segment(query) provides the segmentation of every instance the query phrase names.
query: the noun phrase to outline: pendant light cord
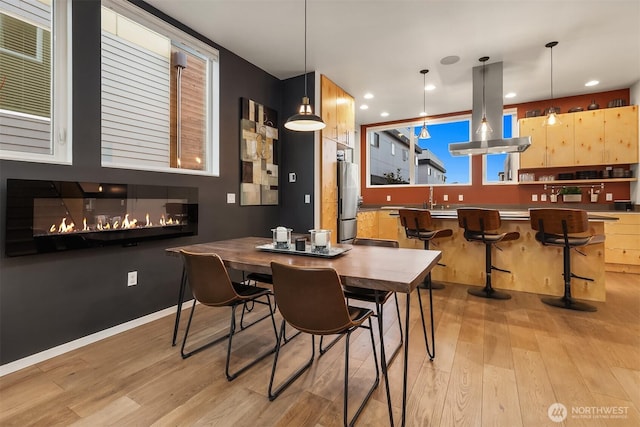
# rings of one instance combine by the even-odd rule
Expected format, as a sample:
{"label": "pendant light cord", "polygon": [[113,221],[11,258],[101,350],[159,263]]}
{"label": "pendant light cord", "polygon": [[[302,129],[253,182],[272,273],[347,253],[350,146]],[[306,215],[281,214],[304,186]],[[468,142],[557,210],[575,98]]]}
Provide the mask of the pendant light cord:
{"label": "pendant light cord", "polygon": [[482,71],[483,77],[482,96],[482,103],[483,113],[482,111],[483,117],[486,117],[486,113],[485,94],[485,73],[486,75],[485,69],[486,61],[483,61],[483,66]]}
{"label": "pendant light cord", "polygon": [[550,61],[550,83],[551,95],[551,99],[553,102],[553,46],[551,46],[550,51],[550,56],[551,54]]}
{"label": "pendant light cord", "polygon": [[304,78],[305,85],[304,92],[305,94],[305,98],[307,98],[307,42],[307,0],[305,0],[304,5],[304,72],[305,80]]}
{"label": "pendant light cord", "polygon": [[423,126],[426,127],[426,118],[427,114],[426,109],[426,73],[423,73],[423,109],[424,115]]}

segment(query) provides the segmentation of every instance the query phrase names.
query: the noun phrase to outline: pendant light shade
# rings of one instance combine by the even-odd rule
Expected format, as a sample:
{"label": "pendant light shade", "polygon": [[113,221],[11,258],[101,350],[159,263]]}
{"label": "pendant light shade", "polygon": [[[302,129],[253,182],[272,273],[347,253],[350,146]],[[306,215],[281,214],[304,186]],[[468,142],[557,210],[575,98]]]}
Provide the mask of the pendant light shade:
{"label": "pendant light shade", "polygon": [[480,140],[486,141],[493,132],[493,130],[488,121],[486,117],[485,85],[485,81],[486,63],[489,59],[488,55],[483,57],[479,58],[479,61],[482,62],[482,117],[481,122],[476,131],[476,134],[480,136]]}
{"label": "pendant light shade", "polygon": [[314,114],[307,93],[307,0],[305,0],[304,23],[304,97],[302,98],[302,102],[299,108],[298,113],[288,118],[284,125],[287,129],[295,131],[313,131],[320,130],[326,127],[326,125],[320,117]]}
{"label": "pendant light shade", "polygon": [[418,137],[420,139],[426,139],[430,138],[430,135],[427,128],[426,123],[426,75],[429,71],[428,69],[424,69],[419,72],[424,75],[423,76],[423,111],[425,115],[425,118],[423,122],[423,126]]}
{"label": "pendant light shade", "polygon": [[[549,107],[547,111],[547,116],[542,124],[545,126],[553,126],[561,124],[561,123],[557,115],[557,112],[554,107]],[[553,102],[553,49],[558,43],[557,41],[553,41],[546,44],[545,47],[550,49],[550,94],[551,102]]]}

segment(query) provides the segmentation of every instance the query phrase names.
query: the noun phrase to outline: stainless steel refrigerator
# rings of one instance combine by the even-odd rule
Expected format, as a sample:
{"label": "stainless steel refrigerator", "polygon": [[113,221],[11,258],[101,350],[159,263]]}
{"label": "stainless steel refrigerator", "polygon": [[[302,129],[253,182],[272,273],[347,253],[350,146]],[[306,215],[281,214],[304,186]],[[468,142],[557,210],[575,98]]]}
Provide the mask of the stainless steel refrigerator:
{"label": "stainless steel refrigerator", "polygon": [[350,162],[342,161],[338,161],[338,234],[337,239],[339,243],[349,243],[356,237],[357,231],[357,216],[359,189],[358,165]]}

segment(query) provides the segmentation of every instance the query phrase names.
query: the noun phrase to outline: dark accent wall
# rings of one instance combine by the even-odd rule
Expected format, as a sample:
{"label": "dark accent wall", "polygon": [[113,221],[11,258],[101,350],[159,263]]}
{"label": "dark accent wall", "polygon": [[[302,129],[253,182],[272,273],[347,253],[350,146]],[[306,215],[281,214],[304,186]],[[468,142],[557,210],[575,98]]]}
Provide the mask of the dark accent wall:
{"label": "dark accent wall", "polygon": [[[281,194],[281,206],[280,225],[291,228],[298,233],[307,233],[314,226],[314,132],[299,132],[287,130],[283,127],[283,143],[282,162],[280,172]],[[305,80],[303,75],[283,81],[283,101],[282,106],[283,116],[281,122],[284,123],[288,117],[296,113],[300,105],[304,91],[304,84]],[[308,73],[307,78],[307,93],[313,106],[314,98],[314,73]],[[296,182],[291,183],[287,180],[290,172],[296,173]],[[309,195],[311,203],[305,205],[304,200],[305,194]]]}
{"label": "dark accent wall", "polygon": [[[246,97],[278,110],[282,125],[291,110],[289,103],[302,95],[287,96],[287,89],[297,90],[296,79],[284,83],[225,49],[212,43],[220,52],[220,177],[211,177],[107,168],[100,167],[100,0],[73,0],[73,165],[69,166],[0,160],[0,241],[3,247],[0,262],[0,364],[4,364],[157,311],[175,305],[181,270],[181,259],[165,256],[166,247],[251,235],[270,236],[269,228],[287,221],[281,212],[296,219],[295,228],[305,228],[314,221],[312,205],[303,205],[295,194],[303,188],[313,194],[313,148],[294,144],[295,138],[281,126],[281,157],[287,165],[283,170],[296,168],[300,181],[292,186],[283,182],[280,206],[260,206],[242,207],[238,204],[226,204],[226,193],[239,193],[240,164],[239,157],[240,97]],[[112,247],[11,258],[4,255],[6,178],[88,181],[197,187],[199,192],[199,223],[198,236],[144,243],[131,247]],[[138,270],[138,286],[127,287],[127,271]],[[312,165],[293,166],[302,158]],[[156,11],[160,16],[176,25],[181,25]],[[171,331],[167,329],[166,342],[170,345]],[[134,1],[138,5],[151,10],[144,2]]]}

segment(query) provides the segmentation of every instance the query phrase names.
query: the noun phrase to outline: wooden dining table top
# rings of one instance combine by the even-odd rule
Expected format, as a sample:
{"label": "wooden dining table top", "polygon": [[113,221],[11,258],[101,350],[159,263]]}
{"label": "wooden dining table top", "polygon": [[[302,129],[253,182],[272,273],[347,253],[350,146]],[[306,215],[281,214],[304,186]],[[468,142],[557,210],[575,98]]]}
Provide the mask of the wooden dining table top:
{"label": "wooden dining table top", "polygon": [[343,285],[395,292],[410,293],[422,282],[441,257],[441,251],[354,245],[333,245],[351,249],[338,256],[331,258],[305,256],[293,253],[276,253],[260,250],[255,247],[273,242],[270,238],[252,237],[239,238],[166,248],[168,255],[179,255],[180,250],[197,253],[216,253],[228,268],[271,275],[270,263],[275,262],[303,267],[332,268],[340,275]]}

